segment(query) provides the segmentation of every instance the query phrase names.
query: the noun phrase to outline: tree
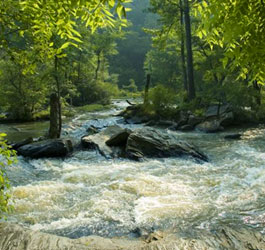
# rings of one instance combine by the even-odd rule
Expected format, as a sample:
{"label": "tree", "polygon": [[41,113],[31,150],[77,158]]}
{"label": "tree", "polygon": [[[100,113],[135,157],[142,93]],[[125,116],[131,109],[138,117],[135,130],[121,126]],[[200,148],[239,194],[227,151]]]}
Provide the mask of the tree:
{"label": "tree", "polygon": [[200,30],[198,34],[200,37],[204,37],[209,44],[213,47],[215,45],[225,48],[225,57],[223,61],[224,68],[231,59],[232,60],[231,67],[238,70],[239,74],[238,75],[243,79],[249,79],[250,82],[257,81],[258,84],[263,84],[265,79],[265,34],[264,30],[265,22],[265,3],[261,0],[243,0],[237,1],[225,0],[223,1],[215,0],[203,1],[197,5],[197,11],[202,21]]}
{"label": "tree", "polygon": [[[80,0],[64,0],[60,1],[54,0],[41,0],[37,1],[33,0],[18,1],[14,0],[0,1],[0,28],[2,32],[0,43],[9,50],[13,50],[10,44],[9,35],[15,33],[19,34],[27,40],[29,36],[32,40],[31,47],[26,47],[39,53],[39,61],[47,58],[53,58],[54,64],[54,77],[56,85],[57,105],[58,109],[54,110],[60,113],[54,117],[60,121],[51,121],[50,126],[54,124],[58,124],[57,129],[57,133],[54,132],[49,134],[49,137],[56,137],[60,136],[61,126],[61,83],[58,77],[58,60],[66,55],[64,52],[70,45],[78,47],[78,43],[82,43],[80,34],[77,29],[78,25],[83,24],[93,32],[99,27],[114,27],[116,22],[115,19],[115,13],[117,14],[121,26],[125,26],[126,9],[123,4],[131,1],[127,0],[92,0],[88,1]],[[54,38],[59,37],[62,42],[54,42]],[[55,131],[51,127],[49,131]]]}
{"label": "tree", "polygon": [[196,94],[195,93],[194,74],[193,51],[192,34],[190,12],[190,4],[188,0],[169,1],[165,0],[151,0],[152,8],[151,10],[159,14],[160,16],[159,22],[163,25],[159,30],[154,30],[150,32],[156,35],[154,42],[161,45],[162,49],[166,47],[169,41],[170,41],[172,45],[173,38],[172,40],[173,35],[175,39],[175,48],[180,51],[182,72],[183,84],[184,89],[187,90],[188,98],[190,101],[195,98]]}
{"label": "tree", "polygon": [[184,25],[184,11],[183,4],[182,0],[179,0],[180,12],[180,22],[181,44],[181,57],[182,71],[182,75],[184,87],[184,90],[188,91],[188,85],[187,74],[186,65],[185,48],[185,42]]}
{"label": "tree", "polygon": [[186,41],[187,61],[187,69],[188,89],[188,98],[190,101],[194,99],[196,95],[195,94],[194,78],[193,61],[192,41],[191,31],[190,12],[189,0],[184,0],[184,13],[185,25],[186,37]]}

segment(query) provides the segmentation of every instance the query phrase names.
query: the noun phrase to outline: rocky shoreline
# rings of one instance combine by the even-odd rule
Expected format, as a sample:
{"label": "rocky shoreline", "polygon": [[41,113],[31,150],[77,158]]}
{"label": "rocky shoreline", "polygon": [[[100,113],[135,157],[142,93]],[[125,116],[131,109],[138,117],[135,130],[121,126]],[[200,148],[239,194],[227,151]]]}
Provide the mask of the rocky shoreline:
{"label": "rocky shoreline", "polygon": [[173,115],[167,116],[151,114],[146,111],[144,106],[140,104],[128,106],[125,110],[117,115],[123,117],[123,122],[126,124],[142,124],[145,126],[152,127],[165,128],[174,131],[183,131],[183,132],[196,130],[207,133],[214,133],[222,131],[232,126],[240,126],[248,124],[251,125],[255,124],[256,125],[260,123],[253,112],[249,110],[245,109],[234,109],[231,105],[227,104],[219,105],[212,105],[208,107],[205,111],[199,115],[190,111],[184,110],[175,110]]}
{"label": "rocky shoreline", "polygon": [[77,239],[72,239],[30,230],[17,225],[5,223],[0,223],[0,249],[3,250],[162,250],[215,250],[245,250],[264,249],[265,241],[265,236],[256,231],[245,228],[238,229],[234,229],[226,227],[211,232],[204,230],[199,231],[196,235],[190,236],[179,234],[175,234],[164,232],[155,232],[150,234],[146,237],[142,237],[137,239],[115,238],[112,239],[95,236],[90,236]]}
{"label": "rocky shoreline", "polygon": [[[115,125],[99,130],[94,130],[91,128],[88,129],[88,135],[83,136],[81,139],[81,147],[76,146],[75,149],[95,150],[108,159],[115,158],[127,158],[138,161],[147,158],[153,157],[157,158],[176,157],[190,157],[200,161],[208,161],[208,157],[203,153],[198,150],[195,146],[185,141],[181,140],[175,135],[164,130],[160,130],[152,128],[144,128],[131,130]],[[34,141],[31,137],[25,140],[11,145],[12,148],[17,151],[18,155],[31,158],[61,157],[65,157],[71,154],[74,150],[72,141],[68,139],[46,139],[39,141]]]}
{"label": "rocky shoreline", "polygon": [[[142,124],[143,128],[133,130],[125,129],[117,125],[113,126],[98,128],[92,126],[87,129],[86,135],[82,137],[80,145],[73,145],[70,139],[64,139],[48,140],[44,138],[40,138],[40,140],[29,138],[25,140],[11,145],[13,149],[17,151],[19,155],[31,158],[56,157],[65,157],[69,155],[76,149],[96,150],[101,154],[107,158],[116,158],[118,157],[129,158],[133,160],[139,160],[148,157],[156,157],[160,158],[167,157],[191,156],[197,160],[208,161],[208,157],[189,143],[181,141],[168,131],[183,131],[183,132],[196,130],[205,133],[215,133],[235,125],[240,121],[245,119],[246,123],[254,120],[245,118],[238,118],[238,114],[229,104],[221,105],[213,105],[208,108],[203,115],[199,116],[189,111],[180,111],[174,119],[166,120],[159,117],[148,116],[143,110],[142,104],[134,105],[132,104],[117,115],[123,118],[117,121],[118,124]],[[241,134],[229,134],[223,138],[237,140],[241,138]]]}

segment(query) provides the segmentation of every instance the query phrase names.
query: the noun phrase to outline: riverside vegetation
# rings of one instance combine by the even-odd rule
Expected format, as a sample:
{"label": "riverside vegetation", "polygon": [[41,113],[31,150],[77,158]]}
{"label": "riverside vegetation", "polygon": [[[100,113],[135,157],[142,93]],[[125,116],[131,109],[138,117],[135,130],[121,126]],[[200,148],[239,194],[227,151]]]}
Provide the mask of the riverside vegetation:
{"label": "riverside vegetation", "polygon": [[[118,115],[123,117],[122,126],[142,124],[147,128],[130,131],[119,128],[107,136],[108,129],[91,127],[81,142],[84,147],[98,150],[103,155],[129,158],[138,160],[144,157],[190,156],[203,161],[209,161],[208,157],[190,144],[181,141],[170,133],[185,132],[195,130],[209,133],[220,132],[229,127],[264,124],[265,120],[264,84],[265,78],[265,43],[263,26],[265,22],[265,7],[263,1],[231,0],[220,1],[160,0],[98,0],[86,1],[82,0],[58,1],[52,0],[26,1],[4,0],[0,4],[0,122],[5,123],[49,120],[49,129],[38,142],[33,138],[8,146],[4,134],[0,134],[0,218],[10,212],[9,199],[9,183],[5,168],[12,164],[16,149],[19,155],[35,158],[67,156],[81,146],[70,138],[60,138],[63,130],[63,118],[72,118],[82,113],[112,109],[111,102],[113,98],[129,99],[130,105]],[[227,135],[229,139],[238,139],[242,134]],[[143,100],[141,104],[134,104],[133,98],[139,98]],[[162,132],[161,127],[168,130]]]}

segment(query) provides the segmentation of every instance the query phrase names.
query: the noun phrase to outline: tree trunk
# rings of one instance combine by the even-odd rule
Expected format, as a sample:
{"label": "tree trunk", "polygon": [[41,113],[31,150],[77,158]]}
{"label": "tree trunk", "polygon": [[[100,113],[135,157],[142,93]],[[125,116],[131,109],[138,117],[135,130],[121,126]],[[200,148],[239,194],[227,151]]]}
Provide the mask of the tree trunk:
{"label": "tree trunk", "polygon": [[56,93],[52,93],[50,99],[50,123],[49,134],[49,138],[53,139],[61,137],[60,136],[60,124],[59,119],[60,111],[59,99]]}
{"label": "tree trunk", "polygon": [[148,101],[148,97],[149,89],[151,81],[151,74],[149,73],[148,72],[147,76],[145,88],[144,101],[144,105],[146,105]]}
{"label": "tree trunk", "polygon": [[95,73],[95,80],[99,79],[98,78],[98,74],[100,67],[101,62],[100,55],[101,57],[101,52],[102,51],[98,52],[97,57],[98,55],[97,62],[97,67]]}
{"label": "tree trunk", "polygon": [[49,138],[55,139],[53,138],[60,138],[62,125],[61,103],[60,98],[61,94],[60,87],[60,83],[58,73],[58,60],[57,56],[55,56],[54,63],[54,76],[56,84],[57,92],[58,93],[53,93],[50,98],[50,119]]}
{"label": "tree trunk", "polygon": [[187,74],[188,84],[188,97],[189,101],[193,100],[196,96],[195,92],[194,79],[193,60],[192,42],[191,31],[190,15],[189,2],[188,0],[184,0],[184,10],[185,24],[186,36],[186,40],[187,60],[187,68],[188,76]]}
{"label": "tree trunk", "polygon": [[256,103],[259,107],[261,104],[261,89],[260,85],[258,85],[257,81],[253,81],[253,86],[256,91],[255,96]]}
{"label": "tree trunk", "polygon": [[180,19],[181,37],[181,55],[182,73],[184,88],[184,90],[188,91],[187,74],[186,64],[185,51],[185,43],[184,36],[185,38],[184,31],[184,27],[183,12],[184,14],[183,8],[183,4],[182,0],[179,0],[180,10]]}

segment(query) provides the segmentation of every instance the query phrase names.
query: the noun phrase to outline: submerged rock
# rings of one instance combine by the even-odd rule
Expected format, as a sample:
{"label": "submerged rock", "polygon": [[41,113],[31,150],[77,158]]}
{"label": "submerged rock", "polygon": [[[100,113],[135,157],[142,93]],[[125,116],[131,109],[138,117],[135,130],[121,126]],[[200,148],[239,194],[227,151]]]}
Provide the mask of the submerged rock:
{"label": "submerged rock", "polygon": [[[109,127],[102,131],[94,135],[85,136],[81,139],[81,143],[83,147],[84,148],[92,150],[98,150],[101,154],[107,158],[111,158],[120,156],[122,153],[122,148],[120,147],[124,146],[125,147],[128,136],[127,136],[130,130],[124,129],[116,125]],[[120,146],[118,147],[113,147],[115,146]]]}
{"label": "submerged rock", "polygon": [[156,126],[161,127],[167,128],[175,126],[175,127],[179,125],[175,122],[168,120],[161,120],[157,122],[156,125]]}
{"label": "submerged rock", "polygon": [[179,128],[179,130],[184,131],[192,131],[193,130],[193,126],[186,124],[188,125],[184,125]]}
{"label": "submerged rock", "polygon": [[93,135],[99,133],[100,129],[92,125],[89,127],[88,127],[86,131],[88,135]]}
{"label": "submerged rock", "polygon": [[63,139],[48,139],[50,140],[46,140],[38,142],[32,143],[22,146],[17,149],[18,154],[23,156],[26,157],[34,158],[55,157],[64,157],[66,156],[73,151],[73,148],[71,140]]}
{"label": "submerged rock", "polygon": [[240,133],[236,134],[231,134],[224,136],[224,139],[236,139],[234,140],[239,139],[240,139],[242,135],[243,134],[238,134]]}
{"label": "submerged rock", "polygon": [[146,129],[139,129],[130,134],[127,141],[126,150],[127,155],[131,158],[136,160],[144,157],[168,157],[191,156],[200,160],[206,161],[208,160],[207,156],[200,152],[193,146],[187,143],[188,142],[181,141],[173,135],[168,133],[165,131],[161,131],[153,129],[149,129],[145,128]]}

